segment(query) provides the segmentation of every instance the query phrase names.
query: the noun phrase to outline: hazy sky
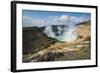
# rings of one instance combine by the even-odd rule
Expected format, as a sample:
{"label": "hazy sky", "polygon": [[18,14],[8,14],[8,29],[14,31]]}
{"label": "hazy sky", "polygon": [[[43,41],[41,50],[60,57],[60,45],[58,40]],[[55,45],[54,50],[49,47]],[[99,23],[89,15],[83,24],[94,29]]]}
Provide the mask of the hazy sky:
{"label": "hazy sky", "polygon": [[22,16],[23,18],[22,17],[23,27],[27,27],[38,26],[39,27],[51,25],[62,25],[60,24],[65,25],[70,25],[68,24],[72,25],[77,24],[81,22],[87,21],[91,19],[91,14],[89,13],[85,13],[71,12],[61,12],[47,11],[43,11],[29,10],[23,10]]}

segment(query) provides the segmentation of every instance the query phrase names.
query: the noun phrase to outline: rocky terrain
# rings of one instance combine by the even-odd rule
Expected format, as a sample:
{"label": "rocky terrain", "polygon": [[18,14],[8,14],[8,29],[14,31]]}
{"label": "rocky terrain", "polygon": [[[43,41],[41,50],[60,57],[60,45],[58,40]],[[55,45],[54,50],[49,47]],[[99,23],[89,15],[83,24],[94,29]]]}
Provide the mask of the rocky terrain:
{"label": "rocky terrain", "polygon": [[[82,23],[76,25],[77,29],[74,31],[78,33],[78,35],[77,39],[71,42],[64,42],[57,40],[53,38],[51,38],[47,36],[43,33],[43,29],[44,31],[45,27],[40,28],[36,27],[29,27],[23,28],[23,59],[22,59],[24,63],[33,62],[38,62],[53,61],[60,61],[75,60],[81,60],[90,59],[91,57],[91,45],[90,47],[91,43],[91,33],[90,29],[91,31],[90,21]],[[56,27],[55,25],[53,29],[57,28]],[[63,25],[62,27],[64,27]],[[57,31],[56,29],[55,31]]]}

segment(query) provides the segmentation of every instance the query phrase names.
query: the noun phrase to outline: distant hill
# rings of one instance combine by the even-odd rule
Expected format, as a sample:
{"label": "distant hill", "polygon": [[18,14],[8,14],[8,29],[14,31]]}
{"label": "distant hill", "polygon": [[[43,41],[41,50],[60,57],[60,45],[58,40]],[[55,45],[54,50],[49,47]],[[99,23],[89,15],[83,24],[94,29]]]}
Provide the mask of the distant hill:
{"label": "distant hill", "polygon": [[90,25],[91,23],[91,21],[84,21],[86,22],[81,22],[83,23],[76,24],[76,26],[79,25]]}

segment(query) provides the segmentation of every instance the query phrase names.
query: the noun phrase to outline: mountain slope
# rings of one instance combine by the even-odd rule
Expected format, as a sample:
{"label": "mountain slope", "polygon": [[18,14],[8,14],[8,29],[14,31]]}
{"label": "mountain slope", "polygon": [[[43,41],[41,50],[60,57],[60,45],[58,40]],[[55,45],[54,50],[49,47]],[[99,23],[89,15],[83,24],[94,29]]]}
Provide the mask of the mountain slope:
{"label": "mountain slope", "polygon": [[44,30],[42,28],[38,28],[34,27],[35,28],[23,28],[23,54],[33,53],[36,52],[41,49],[47,47],[51,44],[56,43],[54,42],[58,41],[52,38],[48,38],[41,30]]}
{"label": "mountain slope", "polygon": [[52,38],[46,36],[43,32],[44,28],[35,28],[37,27],[31,28],[23,28],[23,62],[37,62],[52,61],[60,61],[75,60],[81,60],[90,59],[91,57],[91,33],[90,29],[91,31],[90,21],[87,22],[81,23],[75,26],[78,28],[74,31],[78,33],[78,35],[77,39],[71,42],[61,42]]}

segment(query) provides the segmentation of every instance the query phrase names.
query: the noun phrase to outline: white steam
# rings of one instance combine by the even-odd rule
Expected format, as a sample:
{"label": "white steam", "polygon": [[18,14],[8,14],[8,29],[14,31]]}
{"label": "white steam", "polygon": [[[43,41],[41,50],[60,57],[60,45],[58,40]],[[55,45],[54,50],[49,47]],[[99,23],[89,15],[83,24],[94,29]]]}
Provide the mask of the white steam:
{"label": "white steam", "polygon": [[[45,26],[46,27],[44,31],[45,34],[49,37],[57,39],[57,40],[69,42],[73,41],[78,37],[78,33],[74,30],[76,30],[76,26],[75,25],[82,22],[90,20],[90,18],[86,18],[86,16],[77,17],[75,16],[62,15],[60,16],[49,16],[48,18],[44,19],[40,19],[25,17],[23,17],[23,27],[29,27],[27,26],[33,27],[34,26],[41,27]],[[58,31],[56,32],[53,31],[52,26],[53,25],[58,25],[57,28]],[[63,27],[59,27],[59,25],[66,25]],[[54,34],[56,33],[59,35]]]}
{"label": "white steam", "polygon": [[71,42],[77,39],[78,35],[78,33],[74,31],[77,29],[74,27],[73,28],[69,28],[69,30],[64,32],[64,33],[59,39],[59,40],[69,42]]}
{"label": "white steam", "polygon": [[52,27],[50,26],[46,26],[44,33],[49,37],[56,38],[56,37],[53,31],[52,32]]}
{"label": "white steam", "polygon": [[[78,35],[79,34],[75,31],[76,29],[76,27],[72,26],[74,27],[67,27],[69,28],[66,27],[63,29],[62,28],[58,27],[58,34],[61,34],[61,35],[57,36],[54,34],[56,33],[52,31],[52,26],[47,26],[44,32],[48,37],[51,37],[61,41],[70,42],[71,42],[77,39]],[[62,35],[61,33],[62,29],[63,30],[63,34]]]}
{"label": "white steam", "polygon": [[[75,33],[76,28],[74,23],[71,21],[71,17],[63,15],[56,20],[60,20],[58,22],[60,23],[55,25],[65,25],[65,27],[63,27],[63,28],[58,26],[57,29],[58,31],[57,32],[53,32],[52,26],[49,24],[48,25],[50,26],[46,26],[44,33],[49,37],[55,38],[56,39],[62,41],[70,42],[75,40],[76,39],[78,35],[76,31]],[[59,34],[59,36],[55,34],[55,33]],[[61,33],[62,33],[62,34],[61,35]]]}

